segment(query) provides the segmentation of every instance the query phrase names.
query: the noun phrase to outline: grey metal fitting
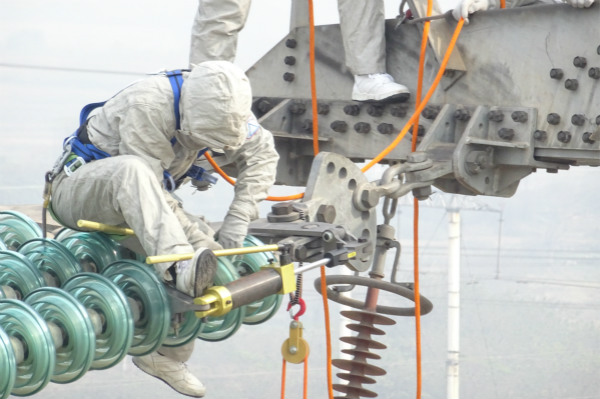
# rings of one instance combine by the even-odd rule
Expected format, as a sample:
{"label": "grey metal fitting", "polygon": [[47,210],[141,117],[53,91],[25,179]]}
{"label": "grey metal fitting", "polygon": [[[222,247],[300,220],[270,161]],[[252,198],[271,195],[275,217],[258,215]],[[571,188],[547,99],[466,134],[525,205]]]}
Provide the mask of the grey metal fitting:
{"label": "grey metal fitting", "polygon": [[511,118],[512,118],[514,122],[520,123],[524,123],[527,122],[528,118],[528,116],[527,112],[523,111],[514,111],[513,113],[512,111]]}
{"label": "grey metal fitting", "polygon": [[502,111],[498,110],[492,110],[488,112],[488,118],[490,121],[497,122],[502,122],[504,118],[504,115]]}
{"label": "grey metal fitting", "polygon": [[330,128],[334,131],[340,133],[346,133],[348,129],[348,124],[344,121],[336,120],[330,124]]}
{"label": "grey metal fitting", "polygon": [[370,104],[367,108],[367,113],[371,116],[375,117],[379,117],[383,115],[384,109],[384,107],[380,105]]}
{"label": "grey metal fitting", "polygon": [[293,209],[293,204],[290,202],[281,202],[272,205],[271,210],[274,215],[282,216],[283,215],[287,215],[291,214],[294,210]]}
{"label": "grey metal fitting", "polygon": [[293,102],[289,107],[289,112],[293,114],[294,115],[300,115],[306,112],[306,105],[302,102]]}
{"label": "grey metal fitting", "polygon": [[395,235],[395,228],[388,224],[381,224],[377,226],[377,238],[381,238],[386,239],[393,240]]}
{"label": "grey metal fitting", "polygon": [[569,143],[571,139],[572,136],[570,132],[566,131],[559,131],[557,135],[557,138],[560,142],[565,143]]}
{"label": "grey metal fitting", "polygon": [[576,67],[581,68],[585,68],[587,65],[587,59],[584,57],[580,56],[576,56],[573,61],[573,65]]}
{"label": "grey metal fitting", "polygon": [[484,151],[472,151],[468,153],[465,159],[465,167],[468,173],[472,175],[476,175],[477,174],[488,167],[490,158],[488,152]]}
{"label": "grey metal fitting", "polygon": [[572,124],[578,126],[583,126],[586,120],[585,116],[581,114],[574,114],[573,116],[572,114],[571,120]]}
{"label": "grey metal fitting", "polygon": [[290,72],[285,72],[283,75],[283,80],[287,82],[293,82],[295,78],[295,74]]}
{"label": "grey metal fitting", "polygon": [[497,133],[500,138],[504,140],[509,141],[513,139],[515,134],[515,133],[514,129],[508,128],[500,128]]}
{"label": "grey metal fitting", "polygon": [[555,113],[551,113],[547,115],[547,122],[552,125],[558,125],[560,122],[561,118],[559,114]]}
{"label": "grey metal fitting", "polygon": [[378,125],[377,129],[379,133],[387,135],[392,134],[396,131],[393,125],[388,123],[382,123]]}
{"label": "grey metal fitting", "polygon": [[588,76],[594,79],[600,79],[600,68],[598,67],[592,67],[594,68],[590,68],[588,72]]}
{"label": "grey metal fitting", "polygon": [[471,115],[469,111],[465,109],[457,109],[454,113],[454,115],[453,115],[456,120],[463,121],[468,121],[471,117]]}
{"label": "grey metal fitting", "polygon": [[427,106],[422,112],[421,114],[425,119],[432,120],[436,118],[440,111],[440,108],[436,106]]}
{"label": "grey metal fitting", "polygon": [[415,198],[420,201],[427,199],[432,194],[432,190],[431,186],[425,186],[427,187],[422,187],[416,188],[412,190],[412,193]]}
{"label": "grey metal fitting", "polygon": [[360,106],[355,104],[350,104],[345,106],[344,106],[343,110],[346,115],[354,116],[358,116],[360,112]]}
{"label": "grey metal fitting", "polygon": [[550,77],[553,79],[560,80],[563,78],[564,74],[563,70],[558,68],[554,68],[550,70]]}
{"label": "grey metal fitting", "polygon": [[595,143],[596,140],[598,135],[597,133],[589,132],[584,132],[582,138],[583,142],[588,143],[586,144],[591,144]]}
{"label": "grey metal fitting", "polygon": [[371,128],[370,124],[365,122],[359,122],[354,125],[354,130],[358,133],[366,134],[370,132]]}
{"label": "grey metal fitting", "polygon": [[379,200],[379,196],[378,195],[374,190],[370,189],[364,189],[361,193],[361,203],[365,208],[370,209],[374,207],[378,204]]}
{"label": "grey metal fitting", "polygon": [[567,79],[565,82],[565,88],[569,90],[574,91],[578,89],[578,83],[577,79]]}
{"label": "grey metal fitting", "polygon": [[317,106],[317,113],[320,115],[325,115],[329,114],[330,110],[330,106],[327,104],[322,103],[318,103]]}
{"label": "grey metal fitting", "polygon": [[535,140],[541,141],[545,141],[547,138],[547,132],[542,130],[536,130],[533,135]]}
{"label": "grey metal fitting", "polygon": [[336,217],[336,210],[334,206],[332,205],[328,205],[322,204],[318,209],[316,215],[316,220],[319,222],[329,223],[333,223]]}
{"label": "grey metal fitting", "polygon": [[288,38],[285,43],[286,47],[291,48],[295,48],[297,47],[297,43],[296,39],[292,38]]}
{"label": "grey metal fitting", "polygon": [[407,162],[410,163],[421,163],[427,161],[428,159],[427,153],[422,151],[414,151],[416,152],[412,152],[407,155]]}
{"label": "grey metal fitting", "polygon": [[406,117],[407,113],[408,107],[405,103],[400,105],[395,105],[391,107],[390,108],[390,114],[395,117]]}

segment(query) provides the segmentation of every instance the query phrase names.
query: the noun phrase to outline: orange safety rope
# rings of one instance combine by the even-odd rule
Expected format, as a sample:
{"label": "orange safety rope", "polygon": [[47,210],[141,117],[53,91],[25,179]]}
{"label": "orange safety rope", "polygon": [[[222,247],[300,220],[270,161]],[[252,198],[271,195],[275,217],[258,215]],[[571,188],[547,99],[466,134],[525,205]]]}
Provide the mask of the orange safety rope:
{"label": "orange safety rope", "polygon": [[[307,399],[308,372],[308,354],[303,361],[304,364],[303,369],[304,374],[303,381],[303,399]],[[287,363],[284,357],[282,364],[282,375],[281,390],[281,394],[280,398],[285,399],[286,372],[287,366],[286,368]]]}
{"label": "orange safety rope", "polygon": [[506,5],[505,0],[500,0],[500,7],[501,9],[505,9]]}
{"label": "orange safety rope", "polygon": [[313,0],[308,0],[309,16],[309,61],[310,69],[311,91],[313,126],[313,150],[315,157],[319,152],[319,144],[318,140],[319,136],[318,119],[318,109],[316,87],[315,60],[315,30],[313,6]]}
{"label": "orange safety rope", "polygon": [[[418,201],[415,197],[413,207],[414,211],[413,220],[413,252],[414,274],[413,278],[414,282],[415,314],[415,329],[416,363],[416,398],[420,399],[422,391],[422,370],[421,347],[420,299],[419,288],[419,243],[418,239],[419,225],[419,206]],[[424,67],[431,21],[427,20],[424,24],[419,63],[416,102],[417,109],[421,102],[424,71]],[[413,128],[413,134],[411,144],[411,152],[416,151],[419,125],[419,116],[417,116]],[[426,16],[431,16],[433,4],[432,0],[428,0]]]}

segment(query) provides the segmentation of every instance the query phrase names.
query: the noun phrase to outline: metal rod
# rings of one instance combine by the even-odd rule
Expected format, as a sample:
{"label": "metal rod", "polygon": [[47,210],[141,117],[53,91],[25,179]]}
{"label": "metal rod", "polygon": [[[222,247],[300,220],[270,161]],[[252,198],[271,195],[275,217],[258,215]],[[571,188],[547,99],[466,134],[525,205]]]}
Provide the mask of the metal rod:
{"label": "metal rod", "polygon": [[318,267],[323,266],[329,263],[329,259],[324,259],[311,263],[303,266],[295,270],[294,273],[297,275]]}
{"label": "metal rod", "polygon": [[84,220],[78,220],[77,224],[79,228],[84,228],[92,230],[100,231],[108,234],[129,235],[133,235],[135,234],[133,230],[129,228],[108,225],[96,222]]}
{"label": "metal rod", "polygon": [[444,19],[452,13],[452,9],[442,14],[426,17],[417,18],[406,20],[404,21],[408,24],[412,24],[420,22],[433,21],[433,20]]}
{"label": "metal rod", "polygon": [[[281,247],[277,244],[271,244],[271,245],[237,248],[218,250],[214,250],[213,252],[217,257],[224,256],[239,255],[262,252],[271,252],[280,250]],[[183,254],[173,254],[149,256],[146,259],[146,263],[151,264],[167,262],[174,262],[191,259],[194,255],[194,253],[185,253]]]}

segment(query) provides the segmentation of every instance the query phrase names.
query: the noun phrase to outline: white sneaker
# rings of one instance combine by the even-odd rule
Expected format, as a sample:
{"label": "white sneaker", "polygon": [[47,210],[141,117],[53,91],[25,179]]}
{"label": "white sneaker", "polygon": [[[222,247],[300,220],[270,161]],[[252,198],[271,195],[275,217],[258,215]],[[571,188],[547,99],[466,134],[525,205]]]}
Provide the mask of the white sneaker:
{"label": "white sneaker", "polygon": [[391,75],[385,73],[383,74],[355,75],[355,83],[353,87],[352,100],[360,101],[402,102],[407,100],[410,96],[410,91],[403,85],[396,83]]}
{"label": "white sneaker", "polygon": [[193,397],[203,397],[206,391],[205,387],[195,376],[190,373],[185,364],[161,355],[157,351],[148,355],[132,358],[134,364],[140,369],[146,373],[163,381],[180,393],[186,395]]}
{"label": "white sneaker", "polygon": [[175,268],[176,276],[176,289],[186,294],[195,298],[201,296],[204,290],[213,284],[213,280],[216,272],[217,264],[217,259],[213,252],[206,248],[200,248],[195,253],[192,259],[188,261],[181,261],[177,263]]}

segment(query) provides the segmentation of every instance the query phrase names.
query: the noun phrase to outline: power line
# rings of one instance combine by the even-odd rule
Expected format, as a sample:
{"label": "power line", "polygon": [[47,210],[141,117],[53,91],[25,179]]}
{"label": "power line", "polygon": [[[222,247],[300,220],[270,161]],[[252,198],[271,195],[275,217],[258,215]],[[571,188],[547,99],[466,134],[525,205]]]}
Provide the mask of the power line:
{"label": "power line", "polygon": [[0,67],[20,69],[31,69],[53,71],[69,72],[86,73],[103,74],[122,75],[134,75],[136,76],[147,75],[147,73],[136,72],[130,71],[120,71],[112,70],[94,69],[78,68],[68,67],[54,66],[44,65],[22,64],[0,63]]}

